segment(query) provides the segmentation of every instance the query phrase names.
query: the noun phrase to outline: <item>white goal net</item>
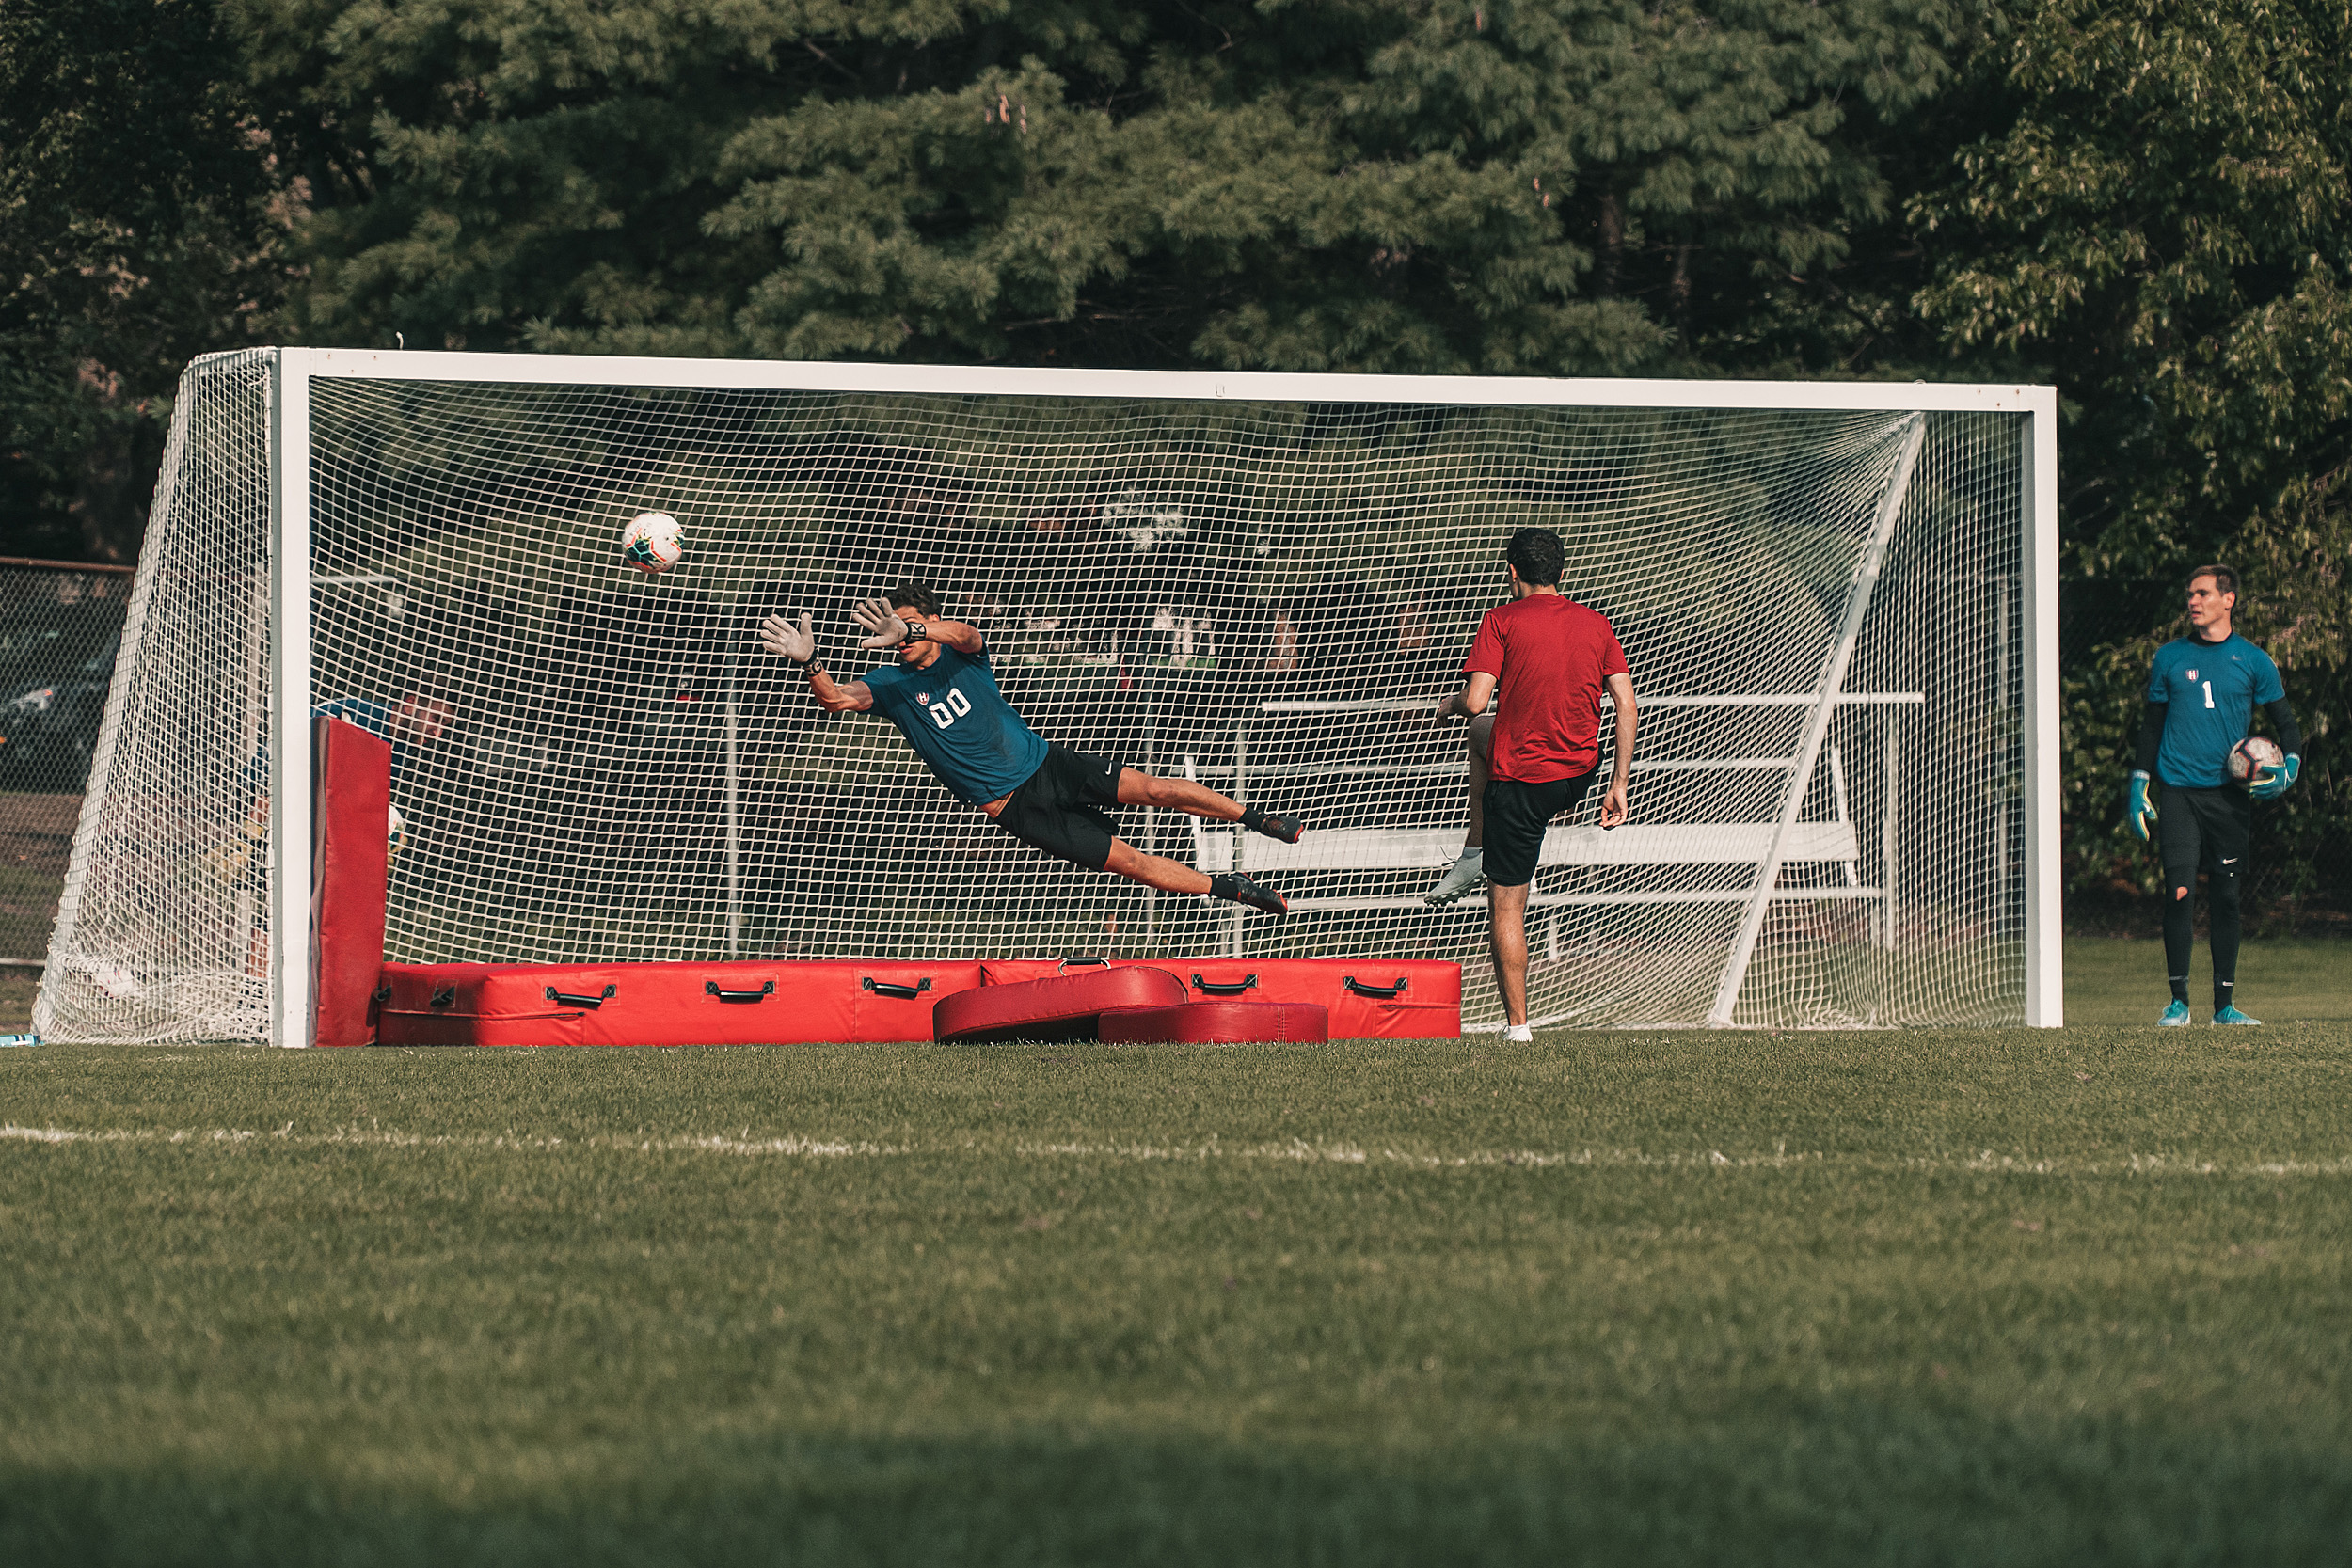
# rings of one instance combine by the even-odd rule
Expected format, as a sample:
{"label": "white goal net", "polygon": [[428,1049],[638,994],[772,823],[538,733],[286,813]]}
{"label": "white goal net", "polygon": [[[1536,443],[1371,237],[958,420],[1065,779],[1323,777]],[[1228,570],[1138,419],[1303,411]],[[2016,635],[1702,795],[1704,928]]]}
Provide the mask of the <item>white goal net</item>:
{"label": "white goal net", "polygon": [[[388,958],[405,962],[1108,955],[1460,958],[1471,1028],[1496,1022],[1482,897],[1435,911],[1422,897],[1460,847],[1466,813],[1463,726],[1432,724],[1481,614],[1505,597],[1501,546],[1517,527],[1550,527],[1568,544],[1563,591],[1607,614],[1628,652],[1643,717],[1629,826],[1600,832],[1595,796],[1548,836],[1529,911],[1534,1016],[1555,1024],[1813,1026],[2056,1022],[2054,821],[2048,395],[2044,389],[1054,372],[272,351],[201,360],[187,372],[38,1008],[44,1033],[85,1039],[280,1038],[307,942],[271,941],[307,919],[307,806],[308,728],[285,721],[328,705],[393,736],[401,836],[391,876]],[[850,602],[912,578],[983,630],[1005,694],[1046,738],[1305,818],[1297,847],[1136,807],[1120,816],[1130,842],[1214,872],[1239,866],[1292,900],[1281,920],[1077,870],[1022,846],[946,793],[884,720],[824,715],[754,634],[764,614],[812,610],[832,669],[861,670]],[[685,524],[683,563],[649,578],[619,560],[622,525],[651,509]]]}

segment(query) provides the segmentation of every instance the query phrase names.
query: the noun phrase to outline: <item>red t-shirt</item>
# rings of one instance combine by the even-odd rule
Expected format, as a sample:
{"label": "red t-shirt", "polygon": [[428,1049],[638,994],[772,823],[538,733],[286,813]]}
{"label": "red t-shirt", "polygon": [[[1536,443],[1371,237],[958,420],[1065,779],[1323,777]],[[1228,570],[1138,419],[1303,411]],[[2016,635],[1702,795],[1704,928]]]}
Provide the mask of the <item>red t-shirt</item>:
{"label": "red t-shirt", "polygon": [[1491,610],[1484,616],[1463,669],[1465,673],[1483,673],[1498,677],[1500,701],[1492,740],[1491,771],[1494,776],[1529,784],[1570,779],[1594,769],[1598,760],[1598,706],[1610,675],[1630,672],[1610,622],[1597,611],[1557,594],[1534,594]]}

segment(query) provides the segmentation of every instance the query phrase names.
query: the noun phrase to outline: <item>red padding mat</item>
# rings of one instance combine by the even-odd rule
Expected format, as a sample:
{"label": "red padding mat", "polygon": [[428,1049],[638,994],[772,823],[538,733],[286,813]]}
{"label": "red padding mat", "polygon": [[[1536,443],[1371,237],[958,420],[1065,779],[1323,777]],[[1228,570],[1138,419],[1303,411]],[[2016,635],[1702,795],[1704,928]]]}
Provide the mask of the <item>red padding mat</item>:
{"label": "red padding mat", "polygon": [[[1192,958],[1150,960],[1186,982],[1190,999],[1319,1004],[1328,1010],[1331,1038],[1455,1038],[1461,1035],[1462,970],[1457,962],[1423,959],[1323,959]],[[994,988],[1056,973],[1054,959],[986,960],[982,966],[987,984]],[[1113,967],[1128,967],[1136,960],[1111,959]]]}
{"label": "red padding mat", "polygon": [[644,1046],[882,1042],[924,1039],[938,998],[980,985],[980,965],[973,960],[924,961],[892,960],[870,964],[845,961],[622,963],[566,965],[383,965],[377,1037],[383,1045],[560,1045]]}
{"label": "red padding mat", "polygon": [[322,717],[314,720],[312,822],[313,852],[311,943],[315,1005],[310,1039],[320,1047],[365,1046],[373,1038],[369,1008],[382,965],[387,927],[390,743],[347,721]]}
{"label": "red padding mat", "polygon": [[933,1009],[933,1035],[938,1040],[975,1043],[1012,1040],[1052,1041],[1094,1038],[1101,1015],[1113,1009],[1176,1006],[1186,1001],[1185,982],[1166,971],[1147,966],[1132,965],[1007,984],[991,984],[946,998]]}
{"label": "red padding mat", "polygon": [[1101,1015],[1098,1037],[1103,1042],[1182,1042],[1203,1043],[1318,1042],[1329,1039],[1328,1009],[1316,1004],[1210,1001],[1167,1006],[1113,1010]]}

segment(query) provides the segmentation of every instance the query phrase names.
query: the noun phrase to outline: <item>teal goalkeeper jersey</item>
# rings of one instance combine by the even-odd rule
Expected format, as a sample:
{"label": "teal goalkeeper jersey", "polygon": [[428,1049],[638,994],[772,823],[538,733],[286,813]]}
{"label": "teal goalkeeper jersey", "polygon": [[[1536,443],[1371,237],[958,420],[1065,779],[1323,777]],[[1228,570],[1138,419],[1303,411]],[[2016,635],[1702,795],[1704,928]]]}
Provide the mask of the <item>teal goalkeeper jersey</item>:
{"label": "teal goalkeeper jersey", "polygon": [[2234,633],[2219,643],[2205,641],[2188,634],[2163,646],[2154,656],[2147,699],[2167,705],[2156,772],[2159,780],[2180,787],[2217,787],[2228,783],[2227,761],[2232,748],[2249,734],[2253,706],[2283,698],[2283,687],[2274,662],[2259,648]]}
{"label": "teal goalkeeper jersey", "polygon": [[1046,756],[1047,743],[1031,730],[999,692],[985,650],[968,657],[942,644],[939,657],[924,670],[893,663],[870,671],[862,678],[874,695],[875,708],[898,726],[935,775],[961,800],[977,805],[1008,796],[1035,773]]}

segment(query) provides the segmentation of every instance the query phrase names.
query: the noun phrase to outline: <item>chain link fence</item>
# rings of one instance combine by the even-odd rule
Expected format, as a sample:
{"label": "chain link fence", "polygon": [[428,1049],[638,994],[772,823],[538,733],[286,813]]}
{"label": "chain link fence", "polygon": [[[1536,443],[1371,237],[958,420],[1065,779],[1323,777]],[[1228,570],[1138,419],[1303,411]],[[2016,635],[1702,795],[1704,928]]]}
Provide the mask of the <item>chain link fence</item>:
{"label": "chain link fence", "polygon": [[132,568],[0,558],[0,969],[38,970],[46,953],[130,597]]}
{"label": "chain link fence", "polygon": [[[2185,633],[2185,585],[2177,576],[2159,578],[2072,579],[2060,585],[2060,638],[2064,689],[2067,916],[2071,929],[2149,936],[2161,917],[2160,868],[2154,847],[2132,840],[2122,829],[2122,783],[2132,764],[2151,657],[2161,641]],[[2286,797],[2257,806],[2245,905],[2251,931],[2352,935],[2352,770],[2347,770],[2341,739],[2352,709],[2352,672],[2289,668],[2281,673],[2306,743],[2301,777]],[[2235,628],[2260,646],[2267,631],[2260,598],[2243,604]]]}

